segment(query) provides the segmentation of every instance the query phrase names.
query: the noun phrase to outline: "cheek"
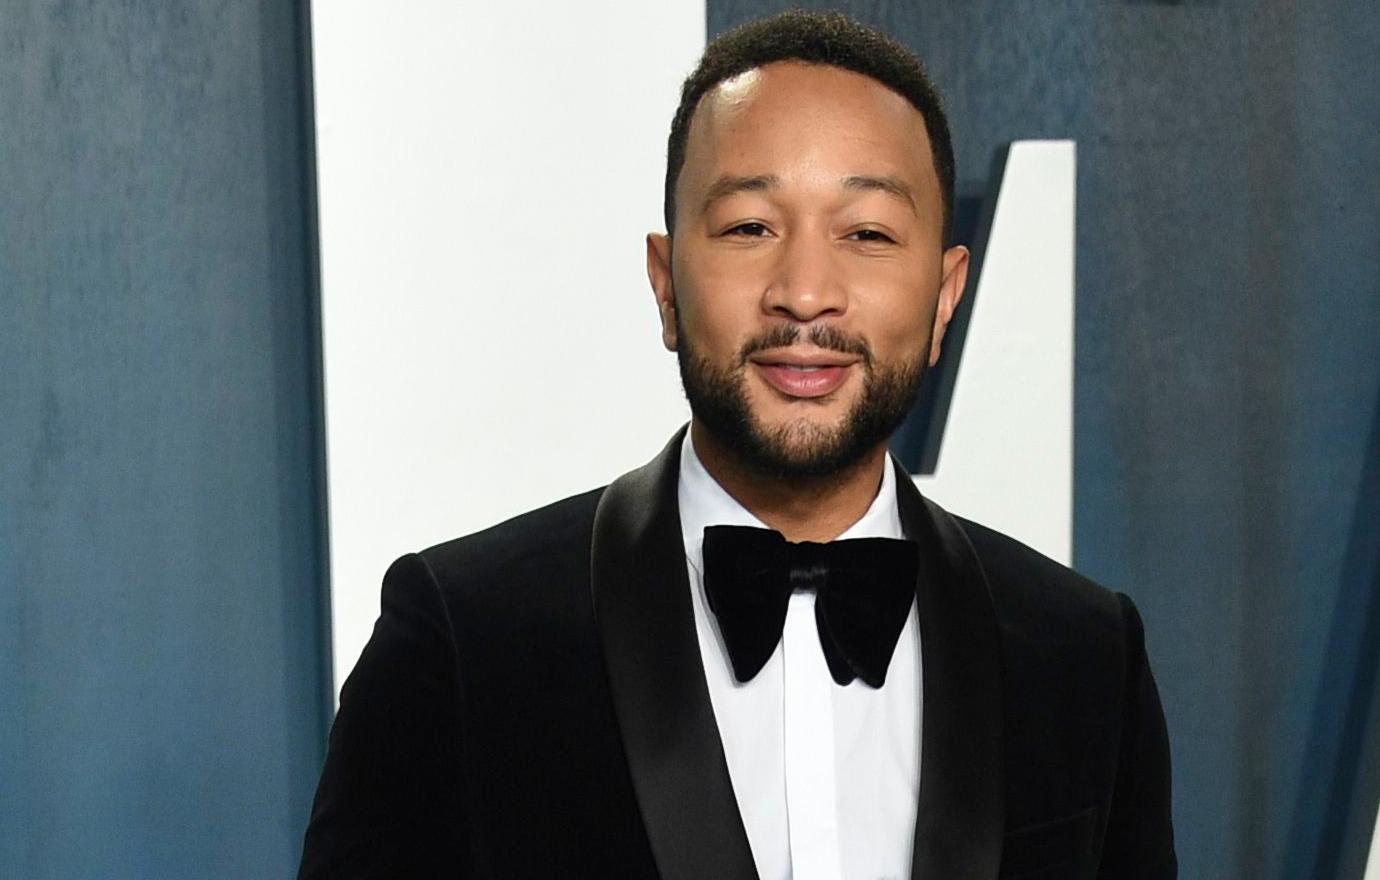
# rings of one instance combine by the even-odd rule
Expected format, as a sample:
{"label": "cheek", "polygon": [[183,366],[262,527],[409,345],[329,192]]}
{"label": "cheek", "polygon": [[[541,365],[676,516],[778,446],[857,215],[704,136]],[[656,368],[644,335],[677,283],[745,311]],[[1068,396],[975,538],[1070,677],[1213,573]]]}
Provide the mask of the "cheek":
{"label": "cheek", "polygon": [[697,353],[716,362],[725,362],[735,357],[746,340],[758,329],[722,303],[716,301],[706,308],[704,303],[696,302],[682,318],[684,331]]}
{"label": "cheek", "polygon": [[699,352],[716,359],[735,353],[745,341],[761,329],[760,312],[761,295],[745,273],[710,264],[697,266],[694,273],[678,271],[675,276],[677,307],[684,331]]}
{"label": "cheek", "polygon": [[901,355],[913,358],[917,350],[929,343],[937,296],[936,292],[923,289],[912,283],[896,283],[883,290],[874,287],[876,295],[870,296],[868,302],[868,334],[876,354],[886,360]]}

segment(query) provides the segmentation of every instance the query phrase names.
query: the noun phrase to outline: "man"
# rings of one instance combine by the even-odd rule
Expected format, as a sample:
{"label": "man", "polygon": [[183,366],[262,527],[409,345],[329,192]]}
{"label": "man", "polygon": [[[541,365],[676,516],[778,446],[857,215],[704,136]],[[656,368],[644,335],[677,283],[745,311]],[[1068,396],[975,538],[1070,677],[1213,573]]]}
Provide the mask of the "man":
{"label": "man", "polygon": [[686,83],[668,144],[665,235],[648,235],[646,256],[666,347],[676,352],[693,420],[654,461],[607,486],[396,562],[385,577],[380,620],[344,690],[304,850],[302,877],[1029,878],[1174,877],[1166,730],[1133,605],[1016,543],[927,502],[887,453],[886,440],[905,415],[964,289],[968,252],[946,247],[955,173],[946,121],[918,62],[896,43],[840,17],[790,12],[716,39]]}

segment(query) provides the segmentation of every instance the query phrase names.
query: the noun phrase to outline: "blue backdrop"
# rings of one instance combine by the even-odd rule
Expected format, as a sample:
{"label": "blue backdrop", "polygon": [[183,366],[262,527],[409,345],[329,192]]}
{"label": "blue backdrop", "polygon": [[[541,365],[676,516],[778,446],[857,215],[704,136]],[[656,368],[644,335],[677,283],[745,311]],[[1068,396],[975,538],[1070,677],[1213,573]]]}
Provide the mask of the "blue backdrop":
{"label": "blue backdrop", "polygon": [[262,878],[291,876],[323,751],[329,692],[321,634],[322,554],[313,240],[301,22],[293,4],[221,2],[112,4],[88,2],[6,3],[0,15],[0,606],[0,878]]}

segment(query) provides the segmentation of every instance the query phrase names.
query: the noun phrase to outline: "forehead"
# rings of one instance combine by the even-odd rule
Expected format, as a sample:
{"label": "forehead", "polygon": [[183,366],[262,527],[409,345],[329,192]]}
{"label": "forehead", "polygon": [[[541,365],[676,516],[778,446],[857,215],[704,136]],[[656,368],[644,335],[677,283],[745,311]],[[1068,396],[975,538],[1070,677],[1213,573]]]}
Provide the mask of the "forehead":
{"label": "forehead", "polygon": [[704,95],[691,118],[681,182],[685,187],[703,186],[721,173],[750,174],[780,172],[779,168],[765,166],[807,162],[841,174],[889,174],[905,177],[920,190],[939,192],[923,116],[906,98],[871,77],[833,66],[784,60],[758,67],[718,84]]}

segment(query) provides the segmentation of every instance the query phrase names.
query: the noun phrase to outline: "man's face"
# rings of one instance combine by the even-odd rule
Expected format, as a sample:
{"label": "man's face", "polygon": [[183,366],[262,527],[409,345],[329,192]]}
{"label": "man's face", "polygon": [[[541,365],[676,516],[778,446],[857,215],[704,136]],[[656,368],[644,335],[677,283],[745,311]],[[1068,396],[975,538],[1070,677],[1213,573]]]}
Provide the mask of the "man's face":
{"label": "man's face", "polygon": [[827,66],[780,61],[745,73],[707,92],[693,116],[677,190],[674,246],[666,236],[648,236],[649,272],[662,315],[663,341],[676,352],[694,417],[711,437],[755,470],[778,475],[823,475],[840,472],[880,446],[906,415],[926,364],[932,364],[966,278],[966,249],[942,249],[942,201],[923,119],[907,100],[866,76]]}

